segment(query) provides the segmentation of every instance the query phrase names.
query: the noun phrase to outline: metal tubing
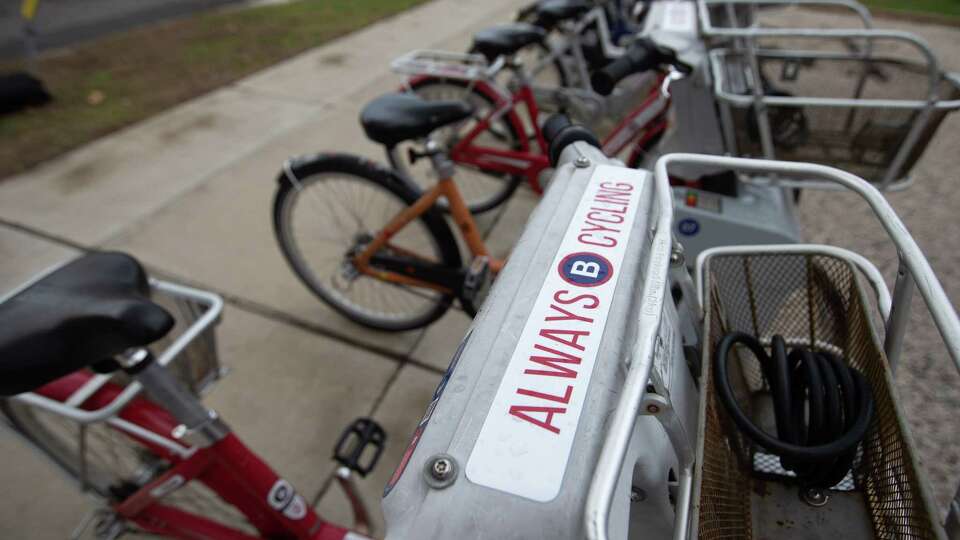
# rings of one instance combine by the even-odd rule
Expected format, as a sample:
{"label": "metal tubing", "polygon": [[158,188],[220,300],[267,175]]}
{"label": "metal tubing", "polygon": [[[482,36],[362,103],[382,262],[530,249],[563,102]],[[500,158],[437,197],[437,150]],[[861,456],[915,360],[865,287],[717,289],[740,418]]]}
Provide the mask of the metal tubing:
{"label": "metal tubing", "polygon": [[[630,362],[620,397],[610,423],[589,491],[584,515],[585,533],[590,540],[608,539],[608,518],[627,449],[650,376],[666,291],[672,240],[673,202],[668,177],[658,176],[653,183],[658,215],[656,225],[651,230],[650,258],[645,272],[647,277],[640,297],[641,301],[637,323],[637,336],[630,355]],[[583,143],[574,144],[574,151],[589,152],[594,161],[604,162],[605,159],[599,151]],[[563,154],[572,154],[568,148]]]}
{"label": "metal tubing", "polygon": [[956,367],[960,373],[960,321],[943,288],[923,253],[897,214],[879,191],[866,181],[852,174],[830,167],[816,164],[749,159],[691,154],[671,154],[661,158],[656,164],[655,173],[659,183],[668,181],[668,166],[678,163],[729,168],[745,172],[762,173],[772,173],[813,178],[837,184],[857,194],[866,201],[898,250],[905,266],[930,311],[936,326]]}
{"label": "metal tubing", "polygon": [[195,447],[185,447],[174,441],[126,420],[118,417],[109,419],[108,418],[107,423],[119,430],[125,431],[137,437],[141,438],[166,449],[182,459],[187,459],[196,451]]}
{"label": "metal tubing", "polygon": [[695,275],[697,299],[701,307],[705,304],[705,270],[707,262],[714,256],[741,255],[756,253],[767,253],[809,255],[824,255],[843,260],[850,264],[864,276],[876,295],[879,310],[884,321],[890,320],[893,302],[882,275],[878,269],[866,258],[854,252],[834,246],[815,244],[777,244],[769,245],[724,246],[707,249],[700,253],[695,262]]}
{"label": "metal tubing", "polygon": [[891,369],[895,373],[899,362],[906,330],[914,288],[914,281],[901,255],[895,284],[892,311],[885,320],[886,328],[884,347]]}
{"label": "metal tubing", "polygon": [[756,54],[756,43],[752,40],[748,40],[746,44],[750,71],[752,79],[752,104],[757,123],[764,155],[768,159],[776,159],[775,151],[767,108],[762,81],[763,77]]}
{"label": "metal tubing", "polygon": [[709,13],[708,5],[722,5],[726,6],[741,5],[748,5],[755,8],[762,6],[812,6],[845,7],[854,12],[862,21],[865,29],[869,29],[873,27],[872,15],[866,7],[858,2],[850,0],[698,0],[697,5],[703,33],[708,36],[732,36],[737,29],[718,28],[713,26]]}
{"label": "metal tubing", "polygon": [[209,410],[170,373],[156,362],[152,362],[134,375],[154,402],[162,405],[175,418],[189,429],[197,428],[211,419]]}
{"label": "metal tubing", "polygon": [[[956,87],[960,87],[960,83],[955,76],[947,76],[940,72],[938,65],[928,65],[928,100],[902,99],[869,99],[773,96],[765,96],[764,100],[768,105],[801,106],[806,105],[836,107],[876,107],[910,109],[920,109],[926,106],[933,106],[938,109],[949,110],[960,108],[960,100],[938,100],[938,85],[941,80],[945,80]],[[729,49],[720,48],[708,52],[714,81],[714,93],[719,99],[741,107],[750,105],[753,101],[752,97],[728,92],[724,85],[725,78],[723,68],[727,58],[738,53]],[[839,53],[830,53],[819,51],[797,51],[789,53],[778,51],[769,55],[775,57],[804,57],[830,60],[857,59],[856,57]],[[898,58],[879,57],[871,59],[877,61],[902,61]],[[881,31],[873,31],[875,35]],[[767,54],[762,48],[760,52]]]}

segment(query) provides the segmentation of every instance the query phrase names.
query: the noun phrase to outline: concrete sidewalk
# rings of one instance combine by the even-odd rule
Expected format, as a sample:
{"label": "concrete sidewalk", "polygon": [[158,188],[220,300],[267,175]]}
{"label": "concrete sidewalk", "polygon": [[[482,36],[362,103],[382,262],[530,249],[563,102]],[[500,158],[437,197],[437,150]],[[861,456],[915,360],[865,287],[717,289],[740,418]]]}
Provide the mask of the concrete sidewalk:
{"label": "concrete sidewalk", "polygon": [[[77,150],[0,185],[0,294],[45,268],[76,255],[81,249],[118,249],[132,253],[159,276],[220,292],[229,302],[219,334],[221,359],[233,372],[215,387],[208,401],[251,446],[310,499],[322,499],[319,510],[333,519],[348,523],[350,516],[338,493],[324,496],[320,489],[332,467],[329,456],[342,427],[356,416],[372,415],[384,425],[390,436],[380,467],[361,484],[375,504],[469,320],[455,309],[431,329],[400,334],[376,333],[354,325],[326,307],[299,283],[280,256],[271,227],[272,198],[280,165],[290,156],[325,150],[352,152],[383,161],[382,149],[364,138],[356,116],[370,98],[396,88],[401,80],[389,72],[388,63],[394,57],[413,48],[465,49],[473,30],[512,18],[516,0],[436,0],[310,51]],[[0,538],[54,538],[67,536],[89,506],[69,484],[10,435],[0,434],[1,484],[12,488],[0,510]],[[520,195],[501,214],[493,249],[504,255],[535,200]],[[495,219],[481,222],[489,228]]]}
{"label": "concrete sidewalk", "polygon": [[[464,50],[472,30],[511,18],[518,0],[436,0],[304,54],[103,139],[0,185],[0,294],[41,270],[89,248],[129,250],[159,275],[222,293],[229,303],[219,332],[222,362],[234,369],[208,399],[238,433],[308,497],[319,497],[321,513],[334,520],[348,521],[346,502],[335,492],[322,493],[322,484],[332,468],[328,458],[339,429],[355,416],[372,415],[387,428],[390,438],[380,469],[362,484],[374,503],[468,324],[468,318],[455,310],[425,331],[394,334],[375,333],[352,324],[315,299],[292,274],[278,252],[271,228],[271,201],[279,166],[288,156],[326,150],[354,152],[382,161],[381,149],[364,138],[356,117],[366,100],[395,87],[400,80],[389,73],[388,60],[407,50],[426,47]],[[956,480],[960,448],[955,419],[960,383],[929,333],[929,321],[918,315],[907,345],[907,358],[899,376],[907,416],[916,424],[918,445],[942,503]],[[960,302],[960,235],[956,234],[960,193],[955,186],[960,117],[951,117],[917,168],[917,185],[890,198],[921,243],[956,304]],[[0,437],[0,484],[7,486],[5,502],[0,508],[0,538],[64,538],[89,506],[72,487],[6,433]],[[835,243],[873,257],[893,259],[873,218],[850,197],[812,192],[803,196],[804,233],[811,240]],[[521,191],[495,220],[486,220],[495,251],[507,252],[536,200]],[[960,29],[882,20],[880,25],[915,31],[929,40],[949,69],[960,69]]]}

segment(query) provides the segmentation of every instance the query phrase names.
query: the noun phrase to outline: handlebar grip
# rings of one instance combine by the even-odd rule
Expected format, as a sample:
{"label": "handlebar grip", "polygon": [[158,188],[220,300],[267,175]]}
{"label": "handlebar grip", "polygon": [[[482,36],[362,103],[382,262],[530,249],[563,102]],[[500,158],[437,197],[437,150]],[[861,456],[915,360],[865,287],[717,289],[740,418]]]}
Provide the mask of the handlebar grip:
{"label": "handlebar grip", "polygon": [[610,94],[618,82],[630,75],[648,70],[657,66],[660,61],[660,53],[654,45],[646,41],[641,41],[632,45],[623,56],[615,60],[606,66],[594,72],[591,77],[591,85],[595,92],[601,95],[606,96]]}
{"label": "handlebar grip", "polygon": [[597,148],[601,148],[600,143],[594,134],[585,127],[573,124],[567,116],[560,112],[551,116],[544,124],[542,132],[549,146],[548,153],[551,165],[555,168],[563,150],[571,143],[583,141]]}

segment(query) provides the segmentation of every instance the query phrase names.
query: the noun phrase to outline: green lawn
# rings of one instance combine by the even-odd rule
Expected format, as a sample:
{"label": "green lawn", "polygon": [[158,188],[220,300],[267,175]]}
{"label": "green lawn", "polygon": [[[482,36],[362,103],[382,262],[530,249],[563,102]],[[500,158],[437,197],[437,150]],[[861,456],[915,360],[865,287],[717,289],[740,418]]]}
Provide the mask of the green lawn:
{"label": "green lawn", "polygon": [[[38,64],[38,72],[56,99],[49,106],[0,117],[0,178],[19,172],[89,141],[228,83],[307,49],[420,3],[425,0],[301,0],[293,3],[240,10],[212,12],[185,19],[166,22],[106,37],[68,49],[43,55]],[[9,63],[0,64],[0,73],[20,66]]]}
{"label": "green lawn", "polygon": [[946,15],[960,20],[960,0],[867,0],[864,2],[868,7],[875,8],[922,13],[937,15]]}

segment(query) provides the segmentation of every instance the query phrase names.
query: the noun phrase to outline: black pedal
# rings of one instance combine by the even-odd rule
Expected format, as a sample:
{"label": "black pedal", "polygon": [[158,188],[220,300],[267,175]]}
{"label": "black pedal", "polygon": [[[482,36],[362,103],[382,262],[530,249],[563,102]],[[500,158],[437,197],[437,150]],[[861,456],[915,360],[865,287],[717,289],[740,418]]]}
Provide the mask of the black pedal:
{"label": "black pedal", "polygon": [[373,419],[361,417],[357,419],[344,430],[335,446],[333,458],[338,463],[364,477],[372,471],[385,448],[386,434],[383,428]]}

